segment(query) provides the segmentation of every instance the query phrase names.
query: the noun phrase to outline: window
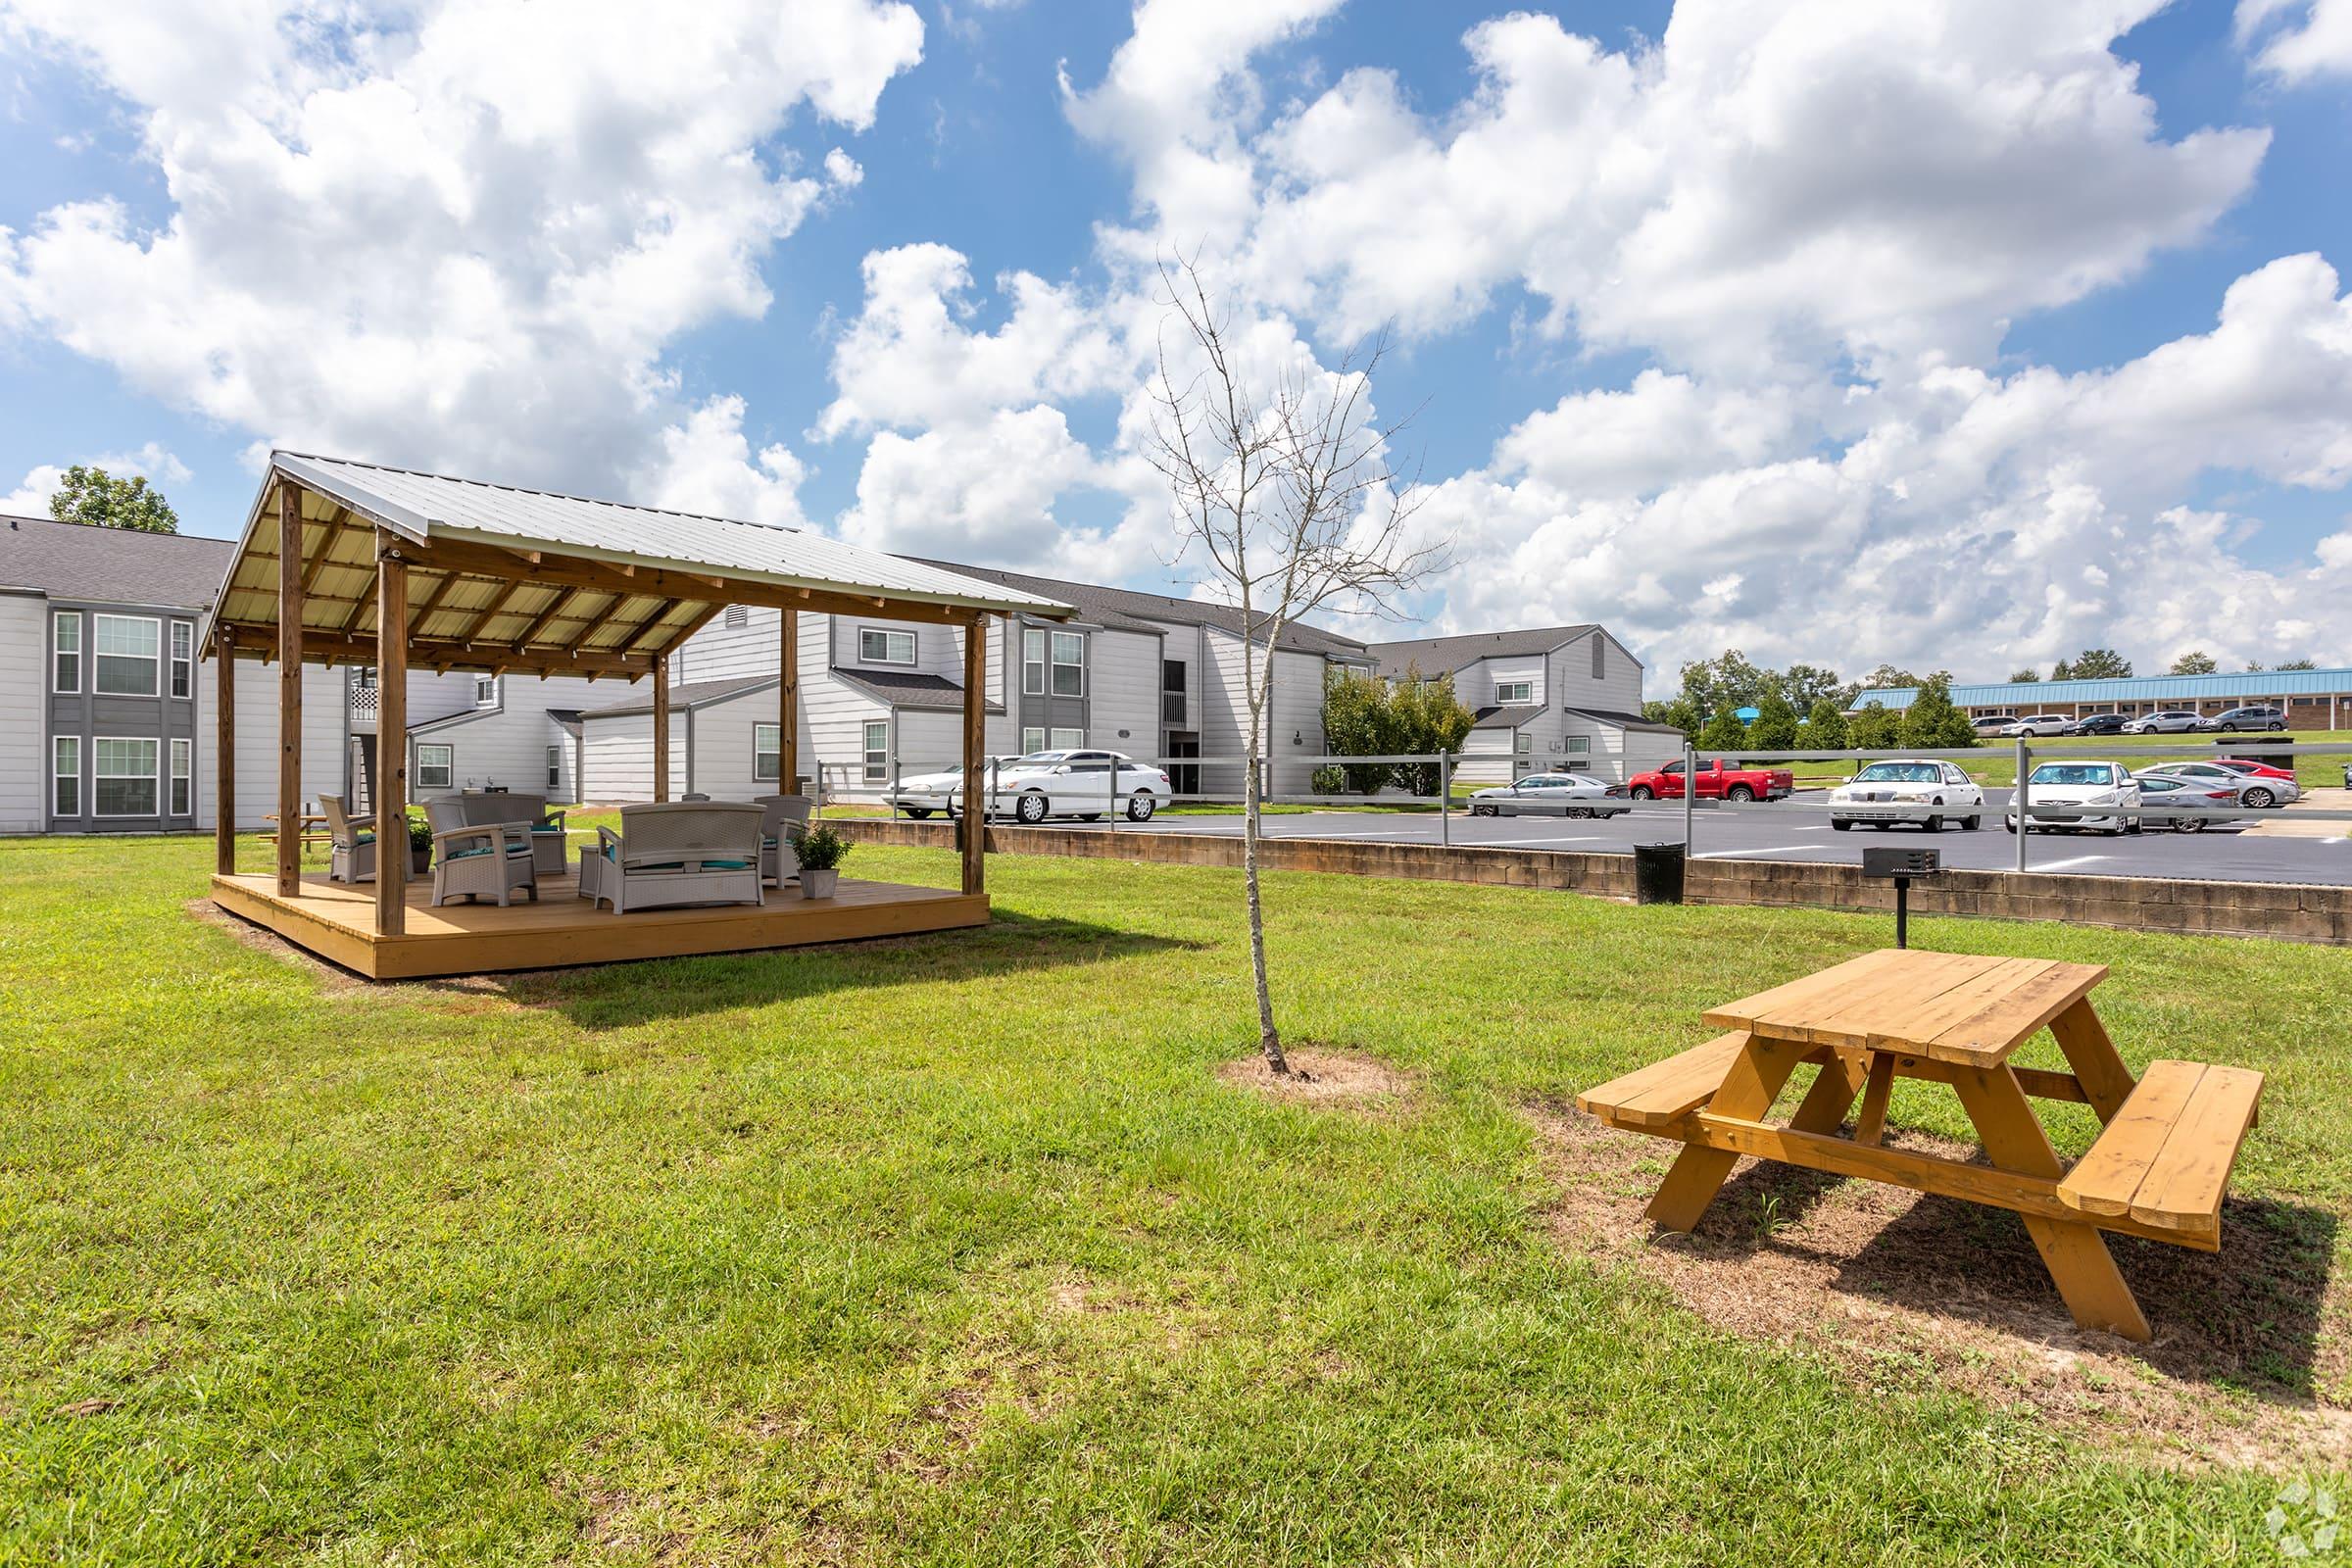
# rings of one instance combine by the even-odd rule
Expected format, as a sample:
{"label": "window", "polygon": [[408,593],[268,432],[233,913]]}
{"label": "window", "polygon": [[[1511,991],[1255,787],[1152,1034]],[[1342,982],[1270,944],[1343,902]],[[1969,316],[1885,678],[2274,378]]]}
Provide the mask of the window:
{"label": "window", "polygon": [[192,739],[175,738],[170,741],[170,783],[169,809],[171,815],[183,817],[192,814]]}
{"label": "window", "polygon": [[1056,631],[1051,634],[1052,650],[1052,694],[1057,696],[1084,696],[1085,640],[1082,634]]}
{"label": "window", "polygon": [[82,617],[79,612],[62,612],[53,617],[53,690],[59,693],[79,693],[81,686]]}
{"label": "window", "polygon": [[781,781],[780,723],[755,723],[754,750],[754,778],[758,781]]}
{"label": "window", "polygon": [[158,695],[161,634],[160,622],[152,618],[96,613],[93,617],[93,691],[100,694],[153,697]]}
{"label": "window", "polygon": [[171,623],[171,660],[170,692],[173,699],[188,699],[192,694],[193,626],[189,621],[175,620]]}
{"label": "window", "polygon": [[911,631],[898,631],[874,628],[861,628],[859,636],[859,658],[863,662],[910,666],[916,662],[915,636]]}
{"label": "window", "polygon": [[563,748],[558,745],[546,747],[546,787],[551,795],[564,789],[563,779]]}
{"label": "window", "polygon": [[1520,731],[1515,734],[1515,752],[1521,755],[1527,755],[1532,754],[1532,748],[1533,736],[1524,731]]}
{"label": "window", "polygon": [[1040,727],[1026,727],[1021,732],[1021,750],[1024,755],[1034,754],[1046,750],[1046,730]]}
{"label": "window", "polygon": [[748,607],[741,605],[728,605],[724,611],[723,623],[728,629],[740,629],[748,626]]}
{"label": "window", "polygon": [[1068,749],[1083,746],[1085,739],[1083,730],[1076,728],[1054,728],[1049,733],[1049,745],[1055,749]]}
{"label": "window", "polygon": [[885,721],[868,721],[863,726],[863,776],[868,781],[886,781],[889,776],[889,724]]}
{"label": "window", "polygon": [[495,675],[477,675],[475,679],[474,703],[477,708],[492,708],[498,706],[500,694],[499,689],[499,677]]}
{"label": "window", "polygon": [[81,743],[78,736],[57,736],[54,741],[53,761],[53,814],[60,817],[73,817],[81,815]]}
{"label": "window", "polygon": [[1533,702],[1533,682],[1528,680],[1497,682],[1495,689],[1495,700],[1498,705],[1507,706],[1527,705]]}
{"label": "window", "polygon": [[1039,629],[1025,629],[1023,633],[1023,694],[1028,695],[1044,695],[1046,680],[1046,633]]}
{"label": "window", "polygon": [[1591,667],[1591,677],[1596,681],[1605,678],[1605,638],[1597,632],[1592,637]]}
{"label": "window", "polygon": [[1589,756],[1591,752],[1591,736],[1575,735],[1566,738],[1566,752],[1573,756]]}
{"label": "window", "polygon": [[377,670],[371,666],[360,666],[353,671],[355,688],[365,690],[374,690],[377,686]]}
{"label": "window", "polygon": [[420,789],[450,789],[454,763],[452,746],[445,744],[418,744],[416,749],[416,784]]}
{"label": "window", "polygon": [[1162,722],[1182,725],[1187,719],[1187,665],[1183,661],[1162,660]]}
{"label": "window", "polygon": [[97,738],[93,743],[93,814],[102,817],[138,817],[158,815],[158,742],[153,739]]}

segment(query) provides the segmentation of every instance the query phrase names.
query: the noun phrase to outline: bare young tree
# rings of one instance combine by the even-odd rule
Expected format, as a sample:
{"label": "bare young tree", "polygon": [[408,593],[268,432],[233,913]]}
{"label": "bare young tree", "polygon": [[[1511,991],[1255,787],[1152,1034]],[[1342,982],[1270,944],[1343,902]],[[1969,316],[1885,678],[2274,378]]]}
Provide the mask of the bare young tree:
{"label": "bare young tree", "polygon": [[[1269,370],[1253,368],[1229,313],[1215,304],[1195,262],[1181,259],[1160,265],[1168,325],[1161,341],[1148,458],[1169,485],[1181,542],[1174,560],[1194,563],[1206,584],[1237,609],[1249,723],[1245,774],[1245,880],[1250,956],[1264,1058],[1274,1074],[1290,1073],[1274,1015],[1268,977],[1259,866],[1267,732],[1280,640],[1294,621],[1321,610],[1393,613],[1399,596],[1443,564],[1443,545],[1411,543],[1406,527],[1421,496],[1416,482],[1399,482],[1389,459],[1399,424],[1383,426],[1372,417],[1370,382],[1386,352],[1385,333],[1348,354],[1331,370],[1292,360]],[[1172,357],[1166,333],[1180,338]]]}

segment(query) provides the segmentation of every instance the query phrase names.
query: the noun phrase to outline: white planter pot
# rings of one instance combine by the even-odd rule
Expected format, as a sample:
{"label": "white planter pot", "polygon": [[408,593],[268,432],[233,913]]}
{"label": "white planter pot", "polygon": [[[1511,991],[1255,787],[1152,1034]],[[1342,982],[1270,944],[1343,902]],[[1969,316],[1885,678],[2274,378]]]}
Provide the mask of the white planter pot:
{"label": "white planter pot", "polygon": [[800,874],[800,886],[804,899],[821,900],[833,897],[836,891],[839,873],[833,868],[818,870],[804,868]]}

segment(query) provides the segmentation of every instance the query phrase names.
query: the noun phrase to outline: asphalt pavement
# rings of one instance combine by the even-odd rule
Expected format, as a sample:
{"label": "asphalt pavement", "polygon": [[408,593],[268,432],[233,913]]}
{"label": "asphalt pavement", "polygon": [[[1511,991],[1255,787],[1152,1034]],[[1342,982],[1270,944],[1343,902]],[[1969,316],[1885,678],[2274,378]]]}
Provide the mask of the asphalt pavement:
{"label": "asphalt pavement", "polygon": [[[2152,827],[2141,834],[2111,837],[2082,832],[2035,831],[2029,839],[2028,870],[2116,876],[2352,885],[2352,823],[2334,823],[2329,837],[2287,837],[2215,823],[2200,834],[2182,834]],[[2008,791],[1988,791],[1984,825],[1974,832],[1949,824],[1932,839],[1916,827],[1834,831],[1820,795],[1801,795],[1783,802],[1696,808],[1692,813],[1695,856],[1857,864],[1866,845],[1933,842],[1947,868],[2013,870],[2017,840],[2000,826]],[[1679,803],[1650,803],[1609,819],[1452,816],[1448,828],[1451,843],[1629,855],[1636,844],[1681,842],[1685,815]],[[1263,826],[1268,837],[1364,838],[1394,842],[1437,843],[1441,824],[1435,813],[1330,810],[1266,815]],[[1148,825],[1118,824],[1116,831],[1239,835],[1243,818],[1233,815],[1163,814]],[[1106,824],[1054,823],[1067,831],[1110,832]]]}

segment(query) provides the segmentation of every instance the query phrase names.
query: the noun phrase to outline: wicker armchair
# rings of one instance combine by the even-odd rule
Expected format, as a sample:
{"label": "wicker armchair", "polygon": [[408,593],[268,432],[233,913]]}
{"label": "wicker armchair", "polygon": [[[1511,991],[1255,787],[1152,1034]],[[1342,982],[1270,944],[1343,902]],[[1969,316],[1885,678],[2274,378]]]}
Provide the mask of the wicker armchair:
{"label": "wicker armchair", "polygon": [[763,808],[746,803],[676,803],[623,807],[619,832],[600,826],[598,848],[582,850],[579,894],[596,903],[610,903],[617,914],[640,908],[695,904],[762,903],[760,831]]}
{"label": "wicker armchair", "polygon": [[780,885],[799,876],[799,861],[794,847],[806,831],[815,804],[810,797],[796,794],[755,797],[753,802],[762,808],[760,866],[762,882]]}
{"label": "wicker armchair", "polygon": [[329,879],[354,884],[375,880],[376,851],[372,815],[350,817],[343,796],[324,795],[319,798],[320,808],[327,821],[331,842]]}
{"label": "wicker armchair", "polygon": [[468,792],[462,797],[466,824],[486,826],[504,822],[522,822],[531,830],[535,868],[541,877],[561,876],[566,870],[566,823],[564,809],[548,810],[545,795],[505,792]]}
{"label": "wicker armchair", "polygon": [[536,870],[530,824],[512,820],[477,825],[466,821],[467,802],[445,798],[424,805],[435,848],[431,901],[433,907],[461,895],[476,902],[484,894],[493,895],[501,907],[509,906],[514,890],[527,890],[534,904],[537,900]]}

